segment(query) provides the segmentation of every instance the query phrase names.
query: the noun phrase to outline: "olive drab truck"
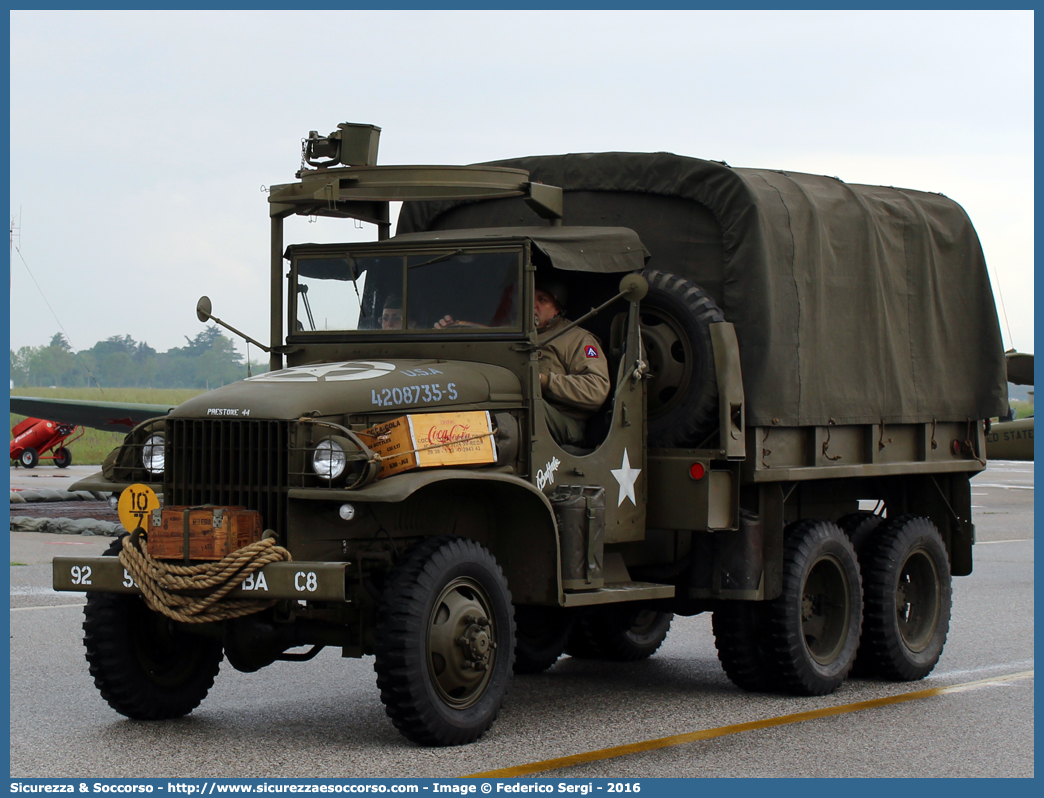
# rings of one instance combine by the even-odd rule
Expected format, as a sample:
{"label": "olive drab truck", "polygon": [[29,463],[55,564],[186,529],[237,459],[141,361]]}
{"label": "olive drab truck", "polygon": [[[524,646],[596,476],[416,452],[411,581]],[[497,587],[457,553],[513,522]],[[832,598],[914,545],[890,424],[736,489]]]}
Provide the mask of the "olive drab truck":
{"label": "olive drab truck", "polygon": [[[919,680],[936,666],[949,628],[952,576],[971,573],[974,536],[969,479],[985,467],[983,420],[1004,412],[1004,362],[998,324],[980,244],[964,210],[943,196],[788,172],[748,169],[662,153],[547,156],[463,166],[377,166],[378,128],[344,124],[328,136],[308,135],[297,180],[269,190],[271,229],[269,371],[201,395],[133,429],[84,487],[132,496],[142,509],[104,558],[55,558],[55,588],[87,592],[84,627],[90,673],[110,706],[133,719],[168,718],[188,714],[203,700],[222,662],[249,672],[279,660],[308,660],[327,645],[349,658],[372,655],[382,702],[398,730],[420,744],[449,745],[475,741],[495,722],[513,673],[542,672],[563,656],[636,661],[655,653],[675,616],[711,612],[718,656],[729,678],[742,689],[818,696],[837,689],[852,671],[889,680]],[[548,430],[539,379],[543,345],[533,314],[535,286],[550,277],[569,287],[567,316],[602,342],[589,355],[608,360],[611,389],[577,445],[559,445]],[[323,245],[283,241],[283,220],[294,213],[374,222],[378,241]],[[395,237],[390,235],[389,202],[403,201]],[[196,314],[221,323],[204,297]]]}

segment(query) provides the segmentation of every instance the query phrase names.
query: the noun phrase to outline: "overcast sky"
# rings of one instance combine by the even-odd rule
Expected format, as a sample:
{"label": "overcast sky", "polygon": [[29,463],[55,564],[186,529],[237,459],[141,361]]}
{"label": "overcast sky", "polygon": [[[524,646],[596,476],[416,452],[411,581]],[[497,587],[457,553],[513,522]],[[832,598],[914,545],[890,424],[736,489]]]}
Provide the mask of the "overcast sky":
{"label": "overcast sky", "polygon": [[[848,182],[890,185],[944,193],[964,206],[978,230],[992,278],[1007,346],[1033,352],[1033,12],[308,12],[11,12],[11,213],[19,229],[11,259],[11,347],[42,345],[60,329],[30,272],[77,350],[125,333],[163,352],[202,330],[193,310],[200,294],[212,297],[215,314],[261,341],[268,336],[268,214],[263,186],[293,181],[300,164],[300,140],[314,129],[325,135],[344,120],[381,126],[380,163],[467,163],[532,154],[609,151],[666,151],[743,166],[828,174]],[[285,241],[372,240],[373,227],[289,220]]]}

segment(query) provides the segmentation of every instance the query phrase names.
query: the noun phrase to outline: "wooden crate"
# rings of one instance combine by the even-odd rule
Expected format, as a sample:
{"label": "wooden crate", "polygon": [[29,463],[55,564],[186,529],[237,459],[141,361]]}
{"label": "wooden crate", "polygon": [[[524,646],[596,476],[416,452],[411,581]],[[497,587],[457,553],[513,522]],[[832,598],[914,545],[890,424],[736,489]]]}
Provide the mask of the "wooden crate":
{"label": "wooden crate", "polygon": [[381,424],[360,433],[365,443],[383,458],[376,478],[380,479],[418,467],[407,416],[403,416]]}
{"label": "wooden crate", "polygon": [[155,510],[147,516],[147,544],[149,554],[156,559],[171,560],[184,558],[185,523],[186,513],[188,519],[189,560],[219,560],[231,553],[261,539],[262,529],[260,513],[240,506],[230,507],[180,507],[176,506]]}
{"label": "wooden crate", "polygon": [[377,479],[417,468],[489,464],[497,461],[496,447],[492,437],[492,422],[487,411],[459,411],[455,412],[411,414],[393,419],[358,433],[369,447],[383,457]]}

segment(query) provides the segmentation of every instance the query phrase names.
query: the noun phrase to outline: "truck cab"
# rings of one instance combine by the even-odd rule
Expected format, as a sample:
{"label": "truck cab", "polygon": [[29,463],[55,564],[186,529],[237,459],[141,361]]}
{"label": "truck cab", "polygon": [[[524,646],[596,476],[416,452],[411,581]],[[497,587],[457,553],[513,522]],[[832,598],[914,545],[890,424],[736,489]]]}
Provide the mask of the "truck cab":
{"label": "truck cab", "polygon": [[[257,505],[265,523],[299,560],[365,559],[378,528],[401,529],[401,518],[413,514],[428,518],[428,530],[462,531],[490,548],[507,573],[516,603],[558,605],[595,598],[605,581],[604,546],[645,537],[643,384],[637,330],[637,306],[620,291],[621,278],[636,275],[644,266],[644,249],[636,235],[627,229],[546,227],[398,237],[371,244],[300,244],[286,248],[288,309],[284,367],[204,394],[177,407],[162,422],[170,467],[161,486],[167,501],[177,505]],[[600,331],[610,345],[590,354],[610,362],[611,386],[608,400],[592,416],[583,446],[560,446],[547,429],[539,382],[541,340],[532,312],[535,280],[548,274],[583,286],[585,324]],[[405,416],[418,426],[428,414],[477,411],[486,414],[496,458],[488,464],[418,469],[388,475],[373,466],[367,431]],[[554,519],[555,492],[567,485],[599,486],[597,530],[575,530],[586,556],[559,568],[560,534]],[[253,438],[248,430],[266,425],[285,426],[285,473],[256,483],[233,465]],[[197,459],[204,470],[183,481],[178,463]],[[612,566],[613,581],[629,581],[618,555]],[[342,520],[340,506],[351,503],[352,521]],[[332,446],[339,464],[333,473],[327,468]],[[650,588],[650,597],[664,597],[666,588]],[[247,457],[271,458],[260,447]],[[148,426],[137,432],[137,438],[149,438]],[[624,478],[612,473],[626,467]]]}

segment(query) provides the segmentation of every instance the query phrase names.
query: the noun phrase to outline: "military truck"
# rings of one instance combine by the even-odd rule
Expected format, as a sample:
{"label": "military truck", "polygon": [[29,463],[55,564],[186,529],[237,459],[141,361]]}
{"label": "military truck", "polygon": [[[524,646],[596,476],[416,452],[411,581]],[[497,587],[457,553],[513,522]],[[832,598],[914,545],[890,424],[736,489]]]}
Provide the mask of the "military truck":
{"label": "military truck", "polygon": [[[346,657],[373,656],[381,698],[396,728],[421,745],[457,745],[477,740],[497,718],[513,673],[541,672],[563,655],[633,662],[655,653],[675,616],[710,612],[719,658],[730,680],[743,689],[819,696],[837,689],[852,671],[888,680],[920,680],[936,666],[950,625],[951,576],[971,573],[974,536],[969,479],[985,467],[983,421],[1004,411],[1004,362],[998,323],[979,241],[963,209],[939,194],[847,184],[835,178],[749,169],[663,153],[548,156],[460,167],[377,166],[378,128],[344,124],[328,136],[308,135],[297,181],[270,188],[271,262],[270,371],[205,394],[135,428],[84,487],[140,497],[148,487],[165,503],[102,558],[55,558],[55,589],[86,591],[85,646],[95,684],[113,708],[134,719],[169,718],[190,713],[205,697],[223,658],[243,672],[281,660],[307,660],[329,645]],[[535,284],[550,276],[569,286],[568,317],[599,337],[613,383],[606,403],[590,418],[582,445],[559,445],[548,431],[539,377],[542,346],[533,315]],[[135,563],[147,555],[169,512],[184,512],[183,568],[195,569],[189,516],[204,513],[209,535],[245,512],[259,521],[266,545],[284,559],[229,567],[219,586],[190,581],[162,595]],[[376,223],[377,242],[285,245],[282,221],[295,213]],[[480,441],[486,449],[478,459],[423,460],[433,452]],[[190,601],[208,602],[208,610],[188,618],[182,609]],[[389,202],[405,202],[392,238]],[[205,297],[196,313],[222,324]]]}

